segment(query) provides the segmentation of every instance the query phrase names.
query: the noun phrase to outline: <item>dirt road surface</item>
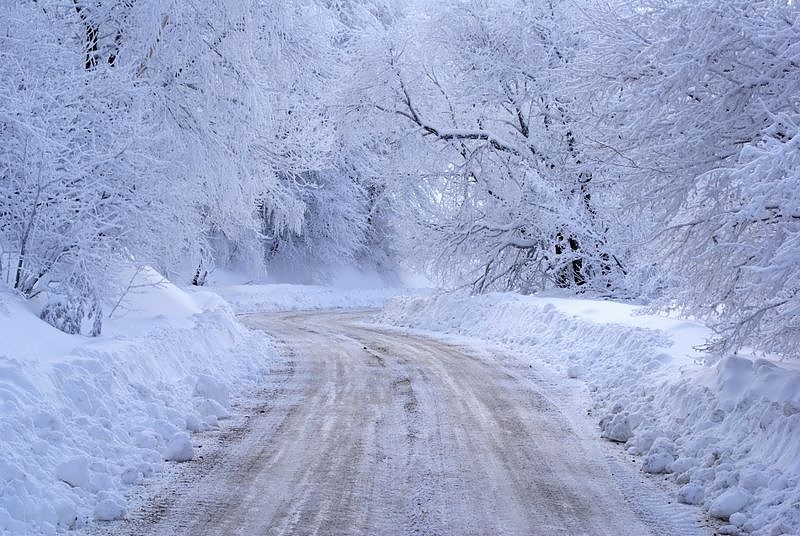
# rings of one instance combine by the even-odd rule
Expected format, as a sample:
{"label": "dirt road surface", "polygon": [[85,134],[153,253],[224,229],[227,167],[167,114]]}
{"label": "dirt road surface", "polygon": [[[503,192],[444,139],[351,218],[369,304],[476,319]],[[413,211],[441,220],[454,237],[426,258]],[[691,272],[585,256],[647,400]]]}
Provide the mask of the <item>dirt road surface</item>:
{"label": "dirt road surface", "polygon": [[632,469],[610,456],[594,431],[578,425],[562,411],[553,386],[527,364],[498,361],[488,350],[450,343],[361,322],[364,313],[320,312],[245,316],[246,324],[276,336],[291,357],[278,389],[253,402],[251,418],[232,435],[218,455],[184,470],[174,488],[147,501],[125,521],[95,528],[92,533],[179,535],[592,535],[705,534],[690,512],[672,504]]}

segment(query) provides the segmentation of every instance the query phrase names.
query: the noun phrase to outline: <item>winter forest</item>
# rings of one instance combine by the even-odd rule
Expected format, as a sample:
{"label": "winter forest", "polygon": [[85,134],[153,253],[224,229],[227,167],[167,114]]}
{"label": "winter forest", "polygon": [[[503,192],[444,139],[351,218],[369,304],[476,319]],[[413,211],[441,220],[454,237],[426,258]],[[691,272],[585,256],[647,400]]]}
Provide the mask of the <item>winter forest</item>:
{"label": "winter forest", "polygon": [[0,18],[0,281],[21,295],[42,305],[41,316],[66,332],[99,333],[110,304],[126,289],[119,273],[125,267],[152,266],[173,280],[202,285],[208,272],[222,266],[309,282],[324,282],[339,265],[366,267],[390,279],[400,265],[422,272],[446,288],[530,293],[553,288],[663,307],[707,322],[715,328],[714,350],[734,351],[744,345],[783,356],[796,356],[800,338],[800,19],[795,1],[650,0],[597,2],[512,0],[439,2],[371,0],[235,1],[184,2],[164,0],[5,0]]}

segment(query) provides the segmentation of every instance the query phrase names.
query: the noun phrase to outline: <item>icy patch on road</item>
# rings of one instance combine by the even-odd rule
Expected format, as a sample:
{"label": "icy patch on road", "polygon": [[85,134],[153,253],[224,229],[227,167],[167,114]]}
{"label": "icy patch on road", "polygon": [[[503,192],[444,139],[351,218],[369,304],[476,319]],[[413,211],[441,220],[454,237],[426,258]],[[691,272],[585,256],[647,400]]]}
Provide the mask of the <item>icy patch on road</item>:
{"label": "icy patch on road", "polygon": [[228,395],[242,393],[255,386],[275,351],[264,334],[246,329],[238,323],[229,307],[217,296],[207,292],[188,294],[148,269],[137,272],[131,291],[123,297],[99,339],[63,334],[39,319],[24,300],[0,290],[0,534],[49,534],[84,526],[93,521],[114,520],[126,516],[125,494],[171,463],[190,459],[194,455],[191,432],[212,429],[227,415]]}
{"label": "icy patch on road", "polygon": [[693,322],[643,314],[634,306],[596,300],[530,297],[508,294],[473,296],[456,294],[397,299],[387,305],[380,320],[395,325],[465,335],[517,346],[564,376],[566,381],[584,381],[592,394],[603,437],[623,444],[629,453],[639,457],[643,472],[668,475],[677,484],[676,495],[682,503],[702,505],[709,514],[729,523],[720,530],[733,534],[742,531],[758,535],[800,534],[800,371],[789,365],[730,356],[710,366],[702,363],[704,356],[693,349],[711,336],[708,328]]}

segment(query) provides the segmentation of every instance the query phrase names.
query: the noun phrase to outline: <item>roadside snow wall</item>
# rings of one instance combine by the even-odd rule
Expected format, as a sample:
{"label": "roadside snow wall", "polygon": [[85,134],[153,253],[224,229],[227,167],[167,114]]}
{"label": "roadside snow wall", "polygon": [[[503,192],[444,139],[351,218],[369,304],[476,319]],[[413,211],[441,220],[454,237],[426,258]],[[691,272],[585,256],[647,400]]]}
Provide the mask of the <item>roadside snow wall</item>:
{"label": "roadside snow wall", "polygon": [[125,492],[169,464],[189,459],[195,454],[190,433],[212,428],[228,414],[229,397],[253,387],[274,354],[266,335],[242,328],[225,302],[210,293],[187,294],[148,269],[137,275],[137,287],[106,324],[107,335],[94,339],[64,334],[42,322],[19,297],[0,291],[0,534],[49,534],[86,525],[94,520],[118,519],[125,516]]}
{"label": "roadside snow wall", "polygon": [[712,515],[729,523],[719,530],[732,535],[744,531],[757,535],[800,535],[800,371],[795,367],[766,360],[727,357],[711,365],[702,365],[702,356],[692,348],[704,342],[711,332],[696,323],[637,313],[637,307],[612,302],[499,294],[476,296],[454,294],[398,299],[389,303],[379,319],[388,324],[474,337],[518,347],[534,362],[544,364],[568,377],[585,382],[591,392],[602,437],[623,444],[630,454],[639,456],[643,472],[669,475],[676,483],[678,501],[700,505]]}

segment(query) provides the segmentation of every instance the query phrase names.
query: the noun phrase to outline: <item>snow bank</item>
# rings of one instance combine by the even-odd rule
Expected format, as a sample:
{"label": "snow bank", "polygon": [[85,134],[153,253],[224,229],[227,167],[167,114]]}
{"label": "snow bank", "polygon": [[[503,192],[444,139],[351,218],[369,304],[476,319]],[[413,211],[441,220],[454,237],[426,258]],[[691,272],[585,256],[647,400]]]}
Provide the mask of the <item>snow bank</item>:
{"label": "snow bank", "polygon": [[228,306],[218,297],[205,291],[189,295],[146,269],[131,280],[135,283],[105,326],[104,336],[93,339],[63,334],[38,319],[25,302],[2,290],[0,295],[0,534],[45,534],[86,525],[91,521],[125,517],[125,492],[171,463],[191,459],[194,453],[189,432],[213,428],[227,413],[228,396],[254,387],[273,352],[265,335],[241,327]]}
{"label": "snow bank", "polygon": [[589,385],[603,437],[623,444],[630,454],[640,457],[643,472],[669,475],[679,487],[677,498],[685,503],[703,505],[709,514],[729,523],[720,530],[733,534],[743,530],[756,535],[800,535],[800,371],[790,365],[738,357],[727,357],[707,366],[693,347],[703,343],[711,332],[697,323],[637,313],[637,307],[604,301],[532,297],[506,294],[475,296],[456,294],[398,299],[389,303],[380,318],[385,322],[402,326],[472,336],[522,347],[529,356]]}
{"label": "snow bank", "polygon": [[211,287],[208,288],[229,302],[237,313],[248,313],[342,308],[380,308],[390,299],[410,293],[407,289],[393,288],[358,289],[343,289],[326,286],[284,284],[242,285]]}

